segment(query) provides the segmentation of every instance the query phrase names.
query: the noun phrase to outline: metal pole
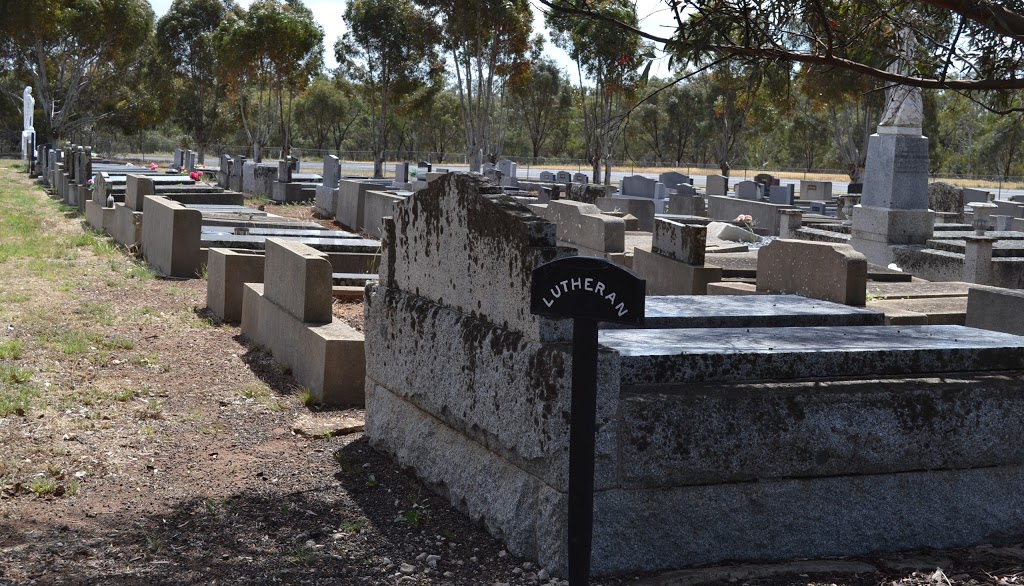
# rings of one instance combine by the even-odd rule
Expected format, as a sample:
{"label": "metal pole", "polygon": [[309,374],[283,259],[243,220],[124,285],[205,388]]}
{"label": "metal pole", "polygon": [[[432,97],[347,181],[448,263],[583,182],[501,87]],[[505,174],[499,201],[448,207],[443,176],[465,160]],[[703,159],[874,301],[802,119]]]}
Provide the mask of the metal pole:
{"label": "metal pole", "polygon": [[585,586],[589,583],[593,527],[594,454],[595,450],[598,339],[597,321],[590,319],[576,318],[573,327],[573,344],[568,492],[568,570],[570,586]]}

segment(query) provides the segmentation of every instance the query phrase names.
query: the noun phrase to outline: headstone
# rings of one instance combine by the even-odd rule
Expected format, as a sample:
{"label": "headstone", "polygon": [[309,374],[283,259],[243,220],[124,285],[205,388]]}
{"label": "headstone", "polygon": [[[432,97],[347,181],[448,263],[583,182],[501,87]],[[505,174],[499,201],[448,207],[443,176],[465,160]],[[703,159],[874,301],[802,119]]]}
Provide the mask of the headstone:
{"label": "headstone", "polygon": [[565,171],[559,171],[555,177],[555,181],[559,183],[572,183],[572,175]]}
{"label": "headstone", "polygon": [[653,199],[655,203],[655,212],[660,214],[665,212],[665,208],[667,199],[667,190],[663,184],[655,180],[639,175],[635,175],[622,178],[620,185],[620,196],[627,197],[636,197]]}
{"label": "headstone", "polygon": [[539,177],[541,182],[556,182],[556,175],[549,171],[542,171]]}
{"label": "headstone", "polygon": [[816,299],[856,306],[864,306],[866,301],[867,259],[849,245],[843,244],[778,239],[759,249],[757,257],[757,292],[796,294]]}
{"label": "headstone", "polygon": [[427,172],[431,172],[432,168],[432,166],[429,162],[421,160],[418,164],[418,168],[425,168]]}
{"label": "headstone", "polygon": [[738,199],[753,201],[761,201],[762,195],[763,185],[759,183],[751,181],[742,181],[736,184],[735,189],[736,195]]}
{"label": "headstone", "polygon": [[589,184],[589,176],[583,173],[577,173],[573,174],[573,183]]}
{"label": "headstone", "polygon": [[968,188],[964,188],[962,193],[964,202],[963,204],[987,202],[989,198],[990,192],[984,189]]}
{"label": "headstone", "polygon": [[326,155],[323,160],[322,179],[322,185],[333,189],[337,187],[340,177],[340,163],[338,157],[333,155]]}
{"label": "headstone", "polygon": [[863,183],[848,183],[847,194],[863,194]]}
{"label": "headstone", "polygon": [[395,183],[408,183],[408,177],[409,163],[405,162],[401,162],[395,164]]}
{"label": "headstone", "polygon": [[706,181],[706,192],[708,196],[716,195],[723,196],[728,194],[728,178],[722,175],[708,175]]}
{"label": "headstone", "polygon": [[795,196],[794,192],[795,186],[791,184],[787,185],[770,185],[768,188],[768,193],[769,203],[787,205],[793,205]]}
{"label": "headstone", "polygon": [[516,164],[510,160],[506,159],[502,159],[497,162],[496,169],[502,173],[504,177],[513,178],[515,177],[515,172]]}
{"label": "headstone", "polygon": [[[621,194],[630,196],[655,198],[659,182],[641,175],[633,175],[625,177],[621,180],[620,189]],[[662,191],[664,190],[664,186],[662,186]]]}
{"label": "headstone", "polygon": [[659,174],[658,182],[662,182],[669,191],[676,190],[681,185],[687,185],[692,186],[693,182],[692,178],[687,175],[674,171],[670,171]]}
{"label": "headstone", "polygon": [[184,166],[184,151],[177,147],[174,151],[172,166],[176,169],[182,169]]}
{"label": "headstone", "polygon": [[291,166],[290,161],[286,160],[280,160],[278,163],[278,170],[277,181],[280,183],[291,183]]}
{"label": "headstone", "polygon": [[652,252],[693,266],[703,266],[705,261],[706,241],[707,228],[704,226],[678,223],[667,219],[658,218],[655,219],[652,243]]}
{"label": "headstone", "polygon": [[812,201],[810,204],[809,209],[811,213],[822,215],[826,215],[827,211],[827,205],[823,202],[816,201]]}
{"label": "headstone", "polygon": [[832,183],[827,181],[806,181],[802,180],[800,183],[800,195],[801,201],[832,201]]}
{"label": "headstone", "polygon": [[935,212],[944,212],[955,213],[959,215],[957,221],[963,222],[963,211],[965,203],[964,198],[964,189],[944,182],[935,182],[928,185],[929,208]]}
{"label": "headstone", "polygon": [[771,174],[765,173],[760,173],[754,176],[754,182],[762,184],[766,187],[776,184],[776,179]]}

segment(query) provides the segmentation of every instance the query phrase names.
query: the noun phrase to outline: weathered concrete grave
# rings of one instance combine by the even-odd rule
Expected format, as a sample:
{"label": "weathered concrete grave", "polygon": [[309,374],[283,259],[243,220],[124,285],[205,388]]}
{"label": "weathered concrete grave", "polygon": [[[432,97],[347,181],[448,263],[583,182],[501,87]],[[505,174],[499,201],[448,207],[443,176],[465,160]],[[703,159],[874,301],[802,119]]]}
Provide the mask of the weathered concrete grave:
{"label": "weathered concrete grave", "polygon": [[[598,370],[593,569],[595,573],[644,571],[733,560],[768,560],[849,555],[884,550],[965,545],[1024,538],[1020,493],[1024,485],[1024,395],[1018,392],[1024,376],[1024,338],[954,326],[891,327],[835,324],[823,327],[603,330]],[[559,573],[565,570],[568,380],[572,365],[566,325],[533,317],[526,307],[532,268],[572,251],[557,248],[554,227],[477,177],[449,174],[397,206],[396,217],[386,225],[379,285],[368,286],[365,305],[367,347],[366,434],[372,445],[386,451],[519,553]]]}

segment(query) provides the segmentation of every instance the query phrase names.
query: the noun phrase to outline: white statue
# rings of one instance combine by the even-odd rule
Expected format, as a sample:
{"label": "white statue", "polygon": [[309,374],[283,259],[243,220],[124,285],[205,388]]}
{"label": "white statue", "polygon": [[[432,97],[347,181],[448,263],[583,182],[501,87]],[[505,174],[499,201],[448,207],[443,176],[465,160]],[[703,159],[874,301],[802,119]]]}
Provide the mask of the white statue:
{"label": "white statue", "polygon": [[[911,86],[899,85],[893,85],[886,89],[886,106],[879,126],[922,128],[924,113],[920,88]],[[900,33],[900,47],[897,58],[887,68],[888,72],[904,76],[910,76],[913,72],[913,59],[917,44],[916,38],[910,28],[904,28]]]}
{"label": "white statue", "polygon": [[29,131],[34,129],[33,121],[35,100],[32,95],[32,86],[26,86],[23,95],[23,108],[24,130]]}

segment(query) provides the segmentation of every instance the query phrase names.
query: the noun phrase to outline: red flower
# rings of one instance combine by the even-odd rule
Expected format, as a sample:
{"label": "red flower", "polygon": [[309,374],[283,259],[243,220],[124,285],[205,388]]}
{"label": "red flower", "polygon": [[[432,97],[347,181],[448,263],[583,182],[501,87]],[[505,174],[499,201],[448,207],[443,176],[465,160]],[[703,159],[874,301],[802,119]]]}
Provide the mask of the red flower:
{"label": "red flower", "polygon": [[189,172],[189,177],[194,181],[200,181],[203,176],[203,172],[199,171],[194,171],[190,173]]}

